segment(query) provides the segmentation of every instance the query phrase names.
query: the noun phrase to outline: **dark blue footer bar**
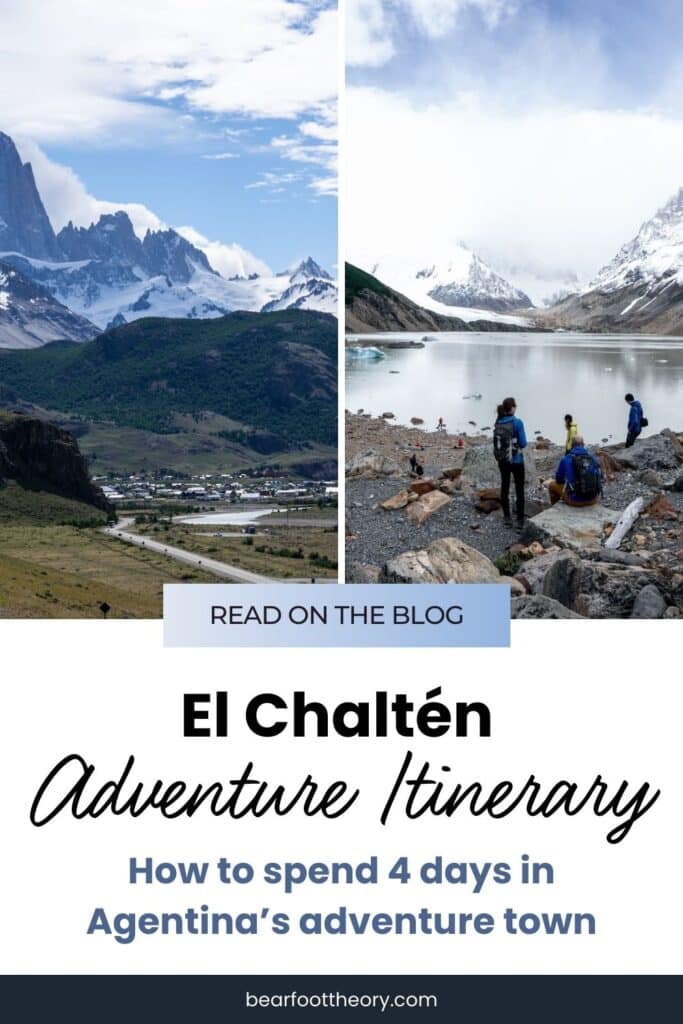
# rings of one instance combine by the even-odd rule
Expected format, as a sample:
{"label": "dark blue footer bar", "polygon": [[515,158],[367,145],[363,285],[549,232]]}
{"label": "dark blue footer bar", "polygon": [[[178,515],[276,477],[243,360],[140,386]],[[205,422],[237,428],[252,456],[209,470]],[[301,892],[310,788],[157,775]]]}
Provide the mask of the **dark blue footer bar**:
{"label": "dark blue footer bar", "polygon": [[678,1018],[683,985],[677,976],[205,976],[6,976],[0,979],[1,1016],[10,1024],[61,1021],[71,1024],[159,1022],[166,1024],[213,1021],[235,1022],[259,1020],[310,1022],[342,1017],[394,1021],[418,1018],[427,1022],[456,1021],[478,1024],[513,1022],[528,1024],[594,1024],[673,1020]]}

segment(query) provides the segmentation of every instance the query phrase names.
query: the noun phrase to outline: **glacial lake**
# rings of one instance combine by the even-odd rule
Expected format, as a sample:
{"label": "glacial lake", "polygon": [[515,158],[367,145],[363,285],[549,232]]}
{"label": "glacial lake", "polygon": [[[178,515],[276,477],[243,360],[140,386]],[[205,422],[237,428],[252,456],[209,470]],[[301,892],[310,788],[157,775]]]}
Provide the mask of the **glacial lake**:
{"label": "glacial lake", "polygon": [[[422,349],[383,349],[384,358],[369,358],[346,352],[346,409],[379,415],[386,411],[395,413],[395,422],[409,425],[411,417],[422,417],[425,429],[433,430],[442,415],[449,432],[475,433],[494,424],[496,405],[508,394],[514,397],[530,438],[537,430],[557,443],[564,440],[563,414],[572,413],[588,443],[625,439],[628,410],[623,394],[633,392],[641,401],[650,424],[643,435],[655,433],[664,428],[683,430],[683,339],[556,333],[432,333]],[[348,337],[367,339],[423,340],[425,332]]]}

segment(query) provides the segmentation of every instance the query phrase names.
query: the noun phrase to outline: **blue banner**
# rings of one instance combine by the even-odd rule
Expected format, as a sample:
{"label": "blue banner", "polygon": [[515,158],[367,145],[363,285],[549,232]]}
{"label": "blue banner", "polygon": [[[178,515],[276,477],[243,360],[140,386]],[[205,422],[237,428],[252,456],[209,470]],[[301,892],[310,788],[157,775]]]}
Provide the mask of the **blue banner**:
{"label": "blue banner", "polygon": [[216,584],[164,585],[164,642],[167,647],[490,647],[510,646],[510,587],[504,583],[467,585],[369,585],[303,586],[299,584],[255,585]]}

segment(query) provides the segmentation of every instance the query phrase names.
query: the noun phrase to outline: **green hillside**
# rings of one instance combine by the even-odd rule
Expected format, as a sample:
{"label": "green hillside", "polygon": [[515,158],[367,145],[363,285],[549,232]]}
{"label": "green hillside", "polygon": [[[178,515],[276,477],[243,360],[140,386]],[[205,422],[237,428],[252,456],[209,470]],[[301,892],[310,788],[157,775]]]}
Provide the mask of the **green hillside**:
{"label": "green hillside", "polygon": [[367,290],[371,291],[383,296],[388,296],[392,294],[392,290],[372,275],[347,262],[345,265],[345,304],[350,304],[362,291]]}
{"label": "green hillside", "polygon": [[0,351],[0,381],[24,401],[93,421],[169,435],[178,431],[178,418],[210,412],[274,436],[291,445],[309,441],[325,445],[337,445],[337,322],[332,316],[309,311],[290,310],[267,314],[237,313],[215,320],[142,319],[112,330],[85,344],[57,342],[29,351]]}

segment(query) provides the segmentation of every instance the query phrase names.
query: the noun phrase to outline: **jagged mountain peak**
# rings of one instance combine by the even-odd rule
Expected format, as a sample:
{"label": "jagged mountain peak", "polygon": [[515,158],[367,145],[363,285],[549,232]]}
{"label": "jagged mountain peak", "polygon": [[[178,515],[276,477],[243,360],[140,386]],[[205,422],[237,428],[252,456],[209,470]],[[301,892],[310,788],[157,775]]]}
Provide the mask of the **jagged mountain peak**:
{"label": "jagged mountain peak", "polygon": [[[0,132],[0,254],[15,271],[38,286],[81,323],[67,325],[63,338],[100,328],[139,317],[208,318],[221,316],[236,310],[259,310],[270,304],[278,310],[293,307],[336,312],[336,287],[329,274],[309,256],[279,276],[269,272],[226,279],[213,268],[205,252],[172,228],[149,229],[141,239],[125,209],[104,213],[86,227],[70,221],[55,235],[41,201],[29,163],[24,165],[10,136]],[[63,315],[53,309],[55,323]],[[17,336],[17,347],[26,341]],[[23,312],[30,319],[29,306]]]}
{"label": "jagged mountain peak", "polygon": [[189,282],[196,270],[200,269],[208,273],[218,275],[211,265],[205,253],[171,228],[153,231],[148,229],[143,240],[142,248],[147,268],[151,274],[163,274],[177,281]]}
{"label": "jagged mountain peak", "polygon": [[58,233],[57,240],[65,259],[73,261],[78,261],[91,259],[104,260],[114,259],[118,262],[134,265],[140,258],[141,244],[134,230],[131,220],[125,211],[118,211],[112,214],[102,214],[97,222],[93,222],[87,227],[75,227],[71,221]]}
{"label": "jagged mountain peak", "polygon": [[372,273],[418,304],[447,313],[443,307],[473,308],[505,313],[511,311],[530,307],[532,303],[528,295],[508,282],[475,253],[461,243],[452,248],[446,259],[422,263],[416,269],[392,258],[375,262]]}
{"label": "jagged mountain peak", "polygon": [[331,281],[332,276],[311,257],[309,256],[284,272],[289,278],[292,283],[295,279],[302,280],[319,279]]}
{"label": "jagged mountain peak", "polygon": [[11,137],[0,131],[0,252],[20,252],[31,257],[41,259],[60,259],[60,250],[57,240],[37,189],[31,164],[22,162],[18,151]]}

